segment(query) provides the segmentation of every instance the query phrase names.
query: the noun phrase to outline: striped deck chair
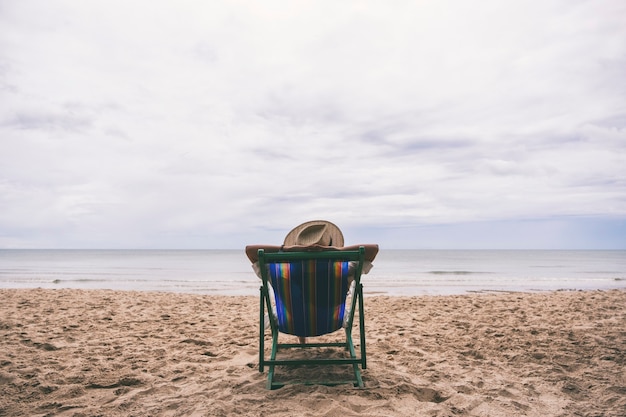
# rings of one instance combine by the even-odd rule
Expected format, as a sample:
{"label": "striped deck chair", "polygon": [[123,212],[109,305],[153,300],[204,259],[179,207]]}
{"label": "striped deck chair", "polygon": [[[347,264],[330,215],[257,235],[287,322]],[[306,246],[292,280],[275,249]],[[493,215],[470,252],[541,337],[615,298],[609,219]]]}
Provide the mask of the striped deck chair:
{"label": "striped deck chair", "polygon": [[[352,367],[354,376],[351,380],[314,381],[306,380],[300,383],[332,385],[351,383],[359,387],[364,387],[359,367],[366,369],[366,357],[362,285],[360,281],[365,250],[363,246],[357,251],[289,252],[265,253],[262,248],[258,252],[259,265],[263,282],[260,291],[260,320],[259,371],[264,372],[265,365],[269,367],[267,386],[268,390],[283,386],[287,383],[275,381],[275,366],[298,366],[305,365],[328,366],[348,365]],[[278,342],[279,333],[308,338],[332,333],[344,327],[345,333],[345,341],[301,344]],[[331,357],[321,358],[290,358],[276,359],[280,350],[318,348],[330,348]],[[359,313],[360,356],[357,356],[352,337],[353,322],[357,305]],[[270,359],[265,358],[265,324],[266,310],[268,314],[272,340]],[[353,293],[352,297],[347,297],[350,284],[349,273],[351,261],[355,265],[352,269]],[[345,349],[348,353],[342,356],[337,354],[336,348]]]}

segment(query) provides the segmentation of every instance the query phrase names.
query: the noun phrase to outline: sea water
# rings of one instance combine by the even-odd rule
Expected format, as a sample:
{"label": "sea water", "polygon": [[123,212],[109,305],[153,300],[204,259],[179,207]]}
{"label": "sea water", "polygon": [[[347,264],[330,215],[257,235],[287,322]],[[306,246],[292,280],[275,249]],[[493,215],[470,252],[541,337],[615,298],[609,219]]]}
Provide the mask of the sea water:
{"label": "sea water", "polygon": [[[362,279],[366,294],[409,295],[431,294],[436,295],[459,294],[471,292],[500,291],[599,290],[618,288],[626,289],[626,250],[573,251],[559,250],[383,250],[376,257],[373,270]],[[64,288],[156,291],[230,295],[257,295],[260,283],[242,250],[0,250],[0,288]]]}

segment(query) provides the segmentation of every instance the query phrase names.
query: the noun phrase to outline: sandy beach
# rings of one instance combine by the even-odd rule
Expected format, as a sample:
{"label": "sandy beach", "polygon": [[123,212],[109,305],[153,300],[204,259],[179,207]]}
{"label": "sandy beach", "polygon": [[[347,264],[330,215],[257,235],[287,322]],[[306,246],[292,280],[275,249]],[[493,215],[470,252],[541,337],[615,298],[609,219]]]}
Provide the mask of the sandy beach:
{"label": "sandy beach", "polygon": [[391,297],[374,295],[365,299],[368,367],[363,373],[366,388],[311,386],[288,386],[272,391],[265,390],[266,375],[258,372],[258,297],[203,296],[187,294],[107,291],[2,289],[0,295],[0,416],[271,416],[626,416],[626,291],[569,291],[542,293],[488,293],[454,296]]}

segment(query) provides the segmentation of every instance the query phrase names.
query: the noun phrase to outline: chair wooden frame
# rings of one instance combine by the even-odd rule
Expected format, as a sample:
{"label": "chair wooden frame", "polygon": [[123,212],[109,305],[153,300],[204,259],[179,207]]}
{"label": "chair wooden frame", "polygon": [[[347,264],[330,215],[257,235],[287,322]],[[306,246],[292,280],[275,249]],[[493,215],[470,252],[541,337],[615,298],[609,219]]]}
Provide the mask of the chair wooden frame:
{"label": "chair wooden frame", "polygon": [[[259,347],[259,371],[264,372],[265,365],[269,367],[267,383],[267,389],[274,389],[290,383],[275,381],[275,366],[285,366],[316,365],[323,366],[352,365],[354,376],[351,380],[333,380],[329,381],[309,380],[300,383],[308,384],[333,385],[350,383],[359,387],[364,387],[360,369],[367,369],[363,300],[363,288],[361,282],[362,269],[364,260],[365,249],[362,245],[357,251],[337,251],[278,252],[267,253],[262,249],[258,250],[259,267],[261,272],[262,282],[260,289],[260,309],[259,324],[260,328]],[[349,261],[356,262],[354,270],[354,291],[350,301],[349,312],[346,307],[347,318],[343,327],[345,331],[345,342],[303,343],[279,343],[278,339],[280,331],[277,319],[272,312],[272,302],[270,294],[270,286],[269,269],[267,265],[279,263],[288,263],[309,260]],[[336,357],[325,359],[318,358],[306,359],[277,359],[278,352],[285,349],[308,349],[310,348],[345,348],[349,353],[349,357]],[[266,312],[269,317],[272,344],[269,360],[265,356],[265,320]],[[357,307],[359,320],[360,356],[356,351],[352,336],[352,329]],[[344,294],[343,303],[346,299]]]}

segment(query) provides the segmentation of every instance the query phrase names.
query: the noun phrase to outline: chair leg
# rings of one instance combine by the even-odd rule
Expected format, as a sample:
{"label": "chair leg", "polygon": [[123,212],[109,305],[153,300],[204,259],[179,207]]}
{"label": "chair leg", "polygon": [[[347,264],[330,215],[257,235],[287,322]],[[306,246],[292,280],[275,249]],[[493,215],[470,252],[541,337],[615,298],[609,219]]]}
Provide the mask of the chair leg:
{"label": "chair leg", "polygon": [[[356,383],[357,387],[363,388],[364,386],[362,379],[361,374],[358,363],[353,363],[353,370]],[[351,358],[356,359],[356,353],[353,342],[351,332],[346,331],[346,342],[348,346],[350,355]]]}
{"label": "chair leg", "polygon": [[[273,330],[272,331],[272,349],[270,359],[271,361],[275,361],[278,348],[278,332]],[[275,364],[270,363],[269,367],[267,384],[266,388],[270,390],[273,388],[273,381],[275,369]]]}
{"label": "chair leg", "polygon": [[362,365],[362,369],[366,369],[367,365],[366,356],[366,346],[365,329],[364,310],[363,293],[362,288],[362,284],[359,284],[358,294],[359,300],[359,321],[360,343],[361,355]]}
{"label": "chair leg", "polygon": [[259,345],[259,371],[262,373],[264,370],[264,339],[265,335],[264,320],[264,301],[265,303],[263,287],[260,287],[260,317],[259,324],[260,328]]}
{"label": "chair leg", "polygon": [[358,368],[358,364],[354,364],[353,367],[356,380],[357,383],[355,384],[360,388],[364,388],[364,385],[359,367]]}

